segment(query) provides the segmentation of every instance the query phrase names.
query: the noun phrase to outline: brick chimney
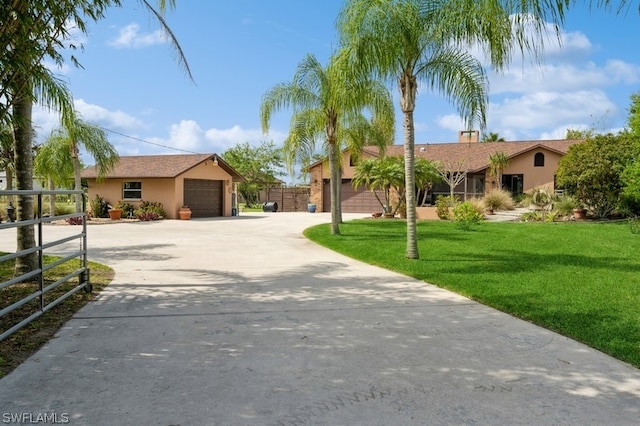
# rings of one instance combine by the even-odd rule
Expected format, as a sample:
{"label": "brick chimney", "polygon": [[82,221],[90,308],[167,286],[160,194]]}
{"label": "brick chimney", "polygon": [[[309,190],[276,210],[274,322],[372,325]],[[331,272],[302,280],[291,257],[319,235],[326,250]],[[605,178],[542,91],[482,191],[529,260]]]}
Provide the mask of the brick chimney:
{"label": "brick chimney", "polygon": [[475,143],[479,142],[480,138],[480,132],[477,130],[463,130],[458,132],[458,142],[461,143]]}

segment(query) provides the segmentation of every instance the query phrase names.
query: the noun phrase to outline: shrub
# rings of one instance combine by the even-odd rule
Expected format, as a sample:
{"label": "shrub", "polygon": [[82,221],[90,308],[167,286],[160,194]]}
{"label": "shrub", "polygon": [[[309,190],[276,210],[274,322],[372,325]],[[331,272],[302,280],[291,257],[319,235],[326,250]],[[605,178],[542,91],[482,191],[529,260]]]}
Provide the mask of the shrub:
{"label": "shrub", "polygon": [[477,211],[471,203],[467,201],[453,207],[454,220],[459,227],[464,230],[469,230],[473,227],[477,225],[484,217],[482,213]]}
{"label": "shrub", "polygon": [[72,217],[70,218],[66,218],[65,220],[67,224],[72,225],[82,225],[83,221],[83,218],[81,217]]}
{"label": "shrub", "polygon": [[109,217],[108,211],[109,207],[109,203],[103,198],[97,195],[94,199],[90,201],[90,206],[93,217],[100,218],[105,218]]}
{"label": "shrub", "polygon": [[520,215],[520,220],[524,222],[535,222],[542,221],[542,215],[540,212],[536,211],[530,211],[524,213]]}
{"label": "shrub", "polygon": [[448,196],[441,196],[436,199],[435,205],[437,214],[440,219],[445,220],[451,220],[450,210],[449,209],[455,206],[457,202],[456,197]]}
{"label": "shrub", "polygon": [[470,199],[466,201],[480,214],[484,214],[485,208],[484,202],[482,198],[470,198]]}
{"label": "shrub", "polygon": [[512,210],[514,207],[514,203],[512,198],[510,192],[502,189],[494,189],[485,195],[483,199],[484,204],[487,208],[495,210]]}
{"label": "shrub", "polygon": [[134,211],[135,216],[141,221],[158,220],[163,219],[166,215],[161,202],[142,201],[139,208]]}
{"label": "shrub", "polygon": [[573,209],[578,207],[577,201],[572,197],[568,195],[561,195],[555,200],[554,205],[554,210],[558,212],[559,214],[564,215],[570,215]]}
{"label": "shrub", "polygon": [[131,203],[124,201],[119,201],[116,207],[122,210],[122,217],[128,217],[133,215],[135,210],[135,207]]}

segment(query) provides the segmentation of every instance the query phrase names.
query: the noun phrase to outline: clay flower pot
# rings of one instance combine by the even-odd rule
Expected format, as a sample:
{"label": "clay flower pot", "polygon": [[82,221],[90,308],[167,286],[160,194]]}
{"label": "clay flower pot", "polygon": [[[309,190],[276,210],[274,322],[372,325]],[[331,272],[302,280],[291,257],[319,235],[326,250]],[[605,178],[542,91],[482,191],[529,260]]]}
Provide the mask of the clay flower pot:
{"label": "clay flower pot", "polygon": [[190,220],[192,213],[192,212],[188,206],[183,206],[179,211],[179,218],[182,220]]}
{"label": "clay flower pot", "polygon": [[109,209],[108,211],[110,219],[113,220],[120,220],[121,218],[122,213],[122,209]]}

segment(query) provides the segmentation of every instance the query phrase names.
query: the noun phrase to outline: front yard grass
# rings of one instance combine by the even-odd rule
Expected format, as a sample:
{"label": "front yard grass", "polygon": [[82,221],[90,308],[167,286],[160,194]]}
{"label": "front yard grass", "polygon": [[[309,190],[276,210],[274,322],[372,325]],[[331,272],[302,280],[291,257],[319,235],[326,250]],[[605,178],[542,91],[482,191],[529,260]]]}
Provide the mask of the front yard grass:
{"label": "front yard grass", "polygon": [[406,260],[406,222],[398,220],[359,220],[341,224],[341,236],[331,236],[328,223],[306,229],[305,235],[317,243],[356,259],[402,273],[453,291],[487,305],[568,336],[640,368],[640,235],[632,233],[628,223],[483,223],[472,231],[462,231],[454,223],[442,221],[418,222],[420,260]]}
{"label": "front yard grass", "polygon": [[[107,266],[93,262],[87,262],[90,270],[90,281],[93,287],[92,293],[86,293],[83,289],[77,292],[32,322],[0,342],[0,378],[12,371],[53,337],[58,330],[84,305],[95,298],[113,279],[114,271]],[[0,308],[3,308],[35,291],[38,287],[36,283],[25,282],[0,290]],[[14,312],[0,318],[0,330],[5,331],[22,319],[27,317],[37,309],[37,303],[30,303]],[[76,269],[81,263],[76,259],[51,269],[45,275],[45,285],[56,281]],[[52,301],[77,285],[78,281],[75,277],[71,283],[65,283],[47,293],[46,300]],[[15,260],[0,263],[0,281],[4,281],[13,277]],[[59,258],[44,255],[44,263],[48,265]],[[0,251],[0,255],[7,254]]]}

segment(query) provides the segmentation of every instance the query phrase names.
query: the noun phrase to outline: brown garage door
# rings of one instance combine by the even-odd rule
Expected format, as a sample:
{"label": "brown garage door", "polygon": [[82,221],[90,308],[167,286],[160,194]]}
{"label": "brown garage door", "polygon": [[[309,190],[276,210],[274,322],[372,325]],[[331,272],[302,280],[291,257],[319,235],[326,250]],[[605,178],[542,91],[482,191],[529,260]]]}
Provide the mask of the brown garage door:
{"label": "brown garage door", "polygon": [[[343,213],[365,213],[382,212],[382,207],[372,192],[361,185],[358,189],[354,189],[350,180],[343,180],[341,191],[341,208]],[[325,179],[323,187],[323,211],[327,212],[331,211],[330,190],[329,181]],[[384,201],[384,196],[382,191],[377,191],[380,198]]]}
{"label": "brown garage door", "polygon": [[222,197],[223,193],[221,180],[189,179],[184,179],[184,204],[190,207],[193,218],[202,217],[219,217],[223,215],[222,203]]}

